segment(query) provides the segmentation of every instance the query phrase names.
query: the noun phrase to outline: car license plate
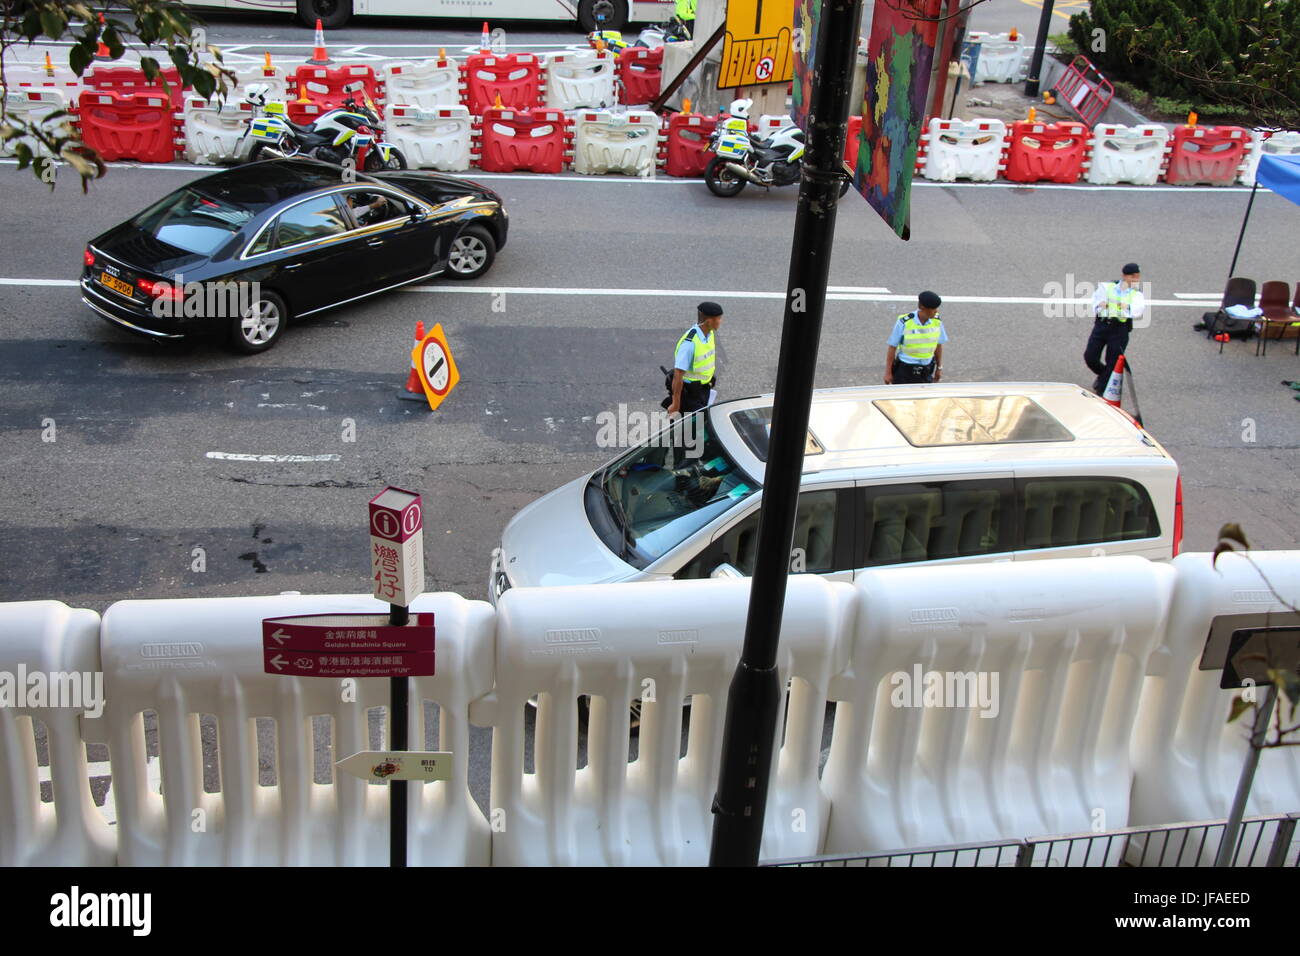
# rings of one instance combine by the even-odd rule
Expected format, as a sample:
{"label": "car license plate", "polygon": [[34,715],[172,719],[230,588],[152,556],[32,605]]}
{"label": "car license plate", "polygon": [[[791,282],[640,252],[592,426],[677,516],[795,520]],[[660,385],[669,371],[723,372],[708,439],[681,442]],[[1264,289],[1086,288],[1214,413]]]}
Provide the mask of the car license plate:
{"label": "car license plate", "polygon": [[101,283],[107,287],[129,298],[133,296],[133,290],[130,284],[105,273],[102,273],[99,278]]}

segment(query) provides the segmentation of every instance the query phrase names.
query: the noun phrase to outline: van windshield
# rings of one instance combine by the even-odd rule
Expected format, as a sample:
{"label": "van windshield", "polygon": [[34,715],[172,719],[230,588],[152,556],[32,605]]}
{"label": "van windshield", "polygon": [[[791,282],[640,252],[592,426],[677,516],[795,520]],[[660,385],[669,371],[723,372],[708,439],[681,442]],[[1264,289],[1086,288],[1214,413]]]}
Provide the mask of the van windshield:
{"label": "van windshield", "polygon": [[585,503],[590,521],[609,549],[634,566],[643,568],[674,548],[717,517],[759,489],[757,483],[742,471],[708,427],[707,412],[699,412],[663,431],[593,475]]}

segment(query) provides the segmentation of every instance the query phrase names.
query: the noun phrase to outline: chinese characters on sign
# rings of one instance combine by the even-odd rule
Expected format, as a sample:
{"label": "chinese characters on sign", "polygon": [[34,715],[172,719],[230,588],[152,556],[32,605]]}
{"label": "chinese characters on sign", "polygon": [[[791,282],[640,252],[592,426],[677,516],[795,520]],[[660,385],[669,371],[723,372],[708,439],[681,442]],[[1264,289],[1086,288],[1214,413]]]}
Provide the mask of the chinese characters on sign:
{"label": "chinese characters on sign", "polygon": [[434,615],[429,612],[412,615],[409,625],[393,627],[385,614],[346,614],[293,616],[263,620],[264,672],[288,676],[308,676],[331,678],[358,677],[413,677],[434,675]]}
{"label": "chinese characters on sign", "polygon": [[407,606],[424,590],[424,572],[421,499],[419,495],[397,488],[390,487],[370,501],[370,532],[371,574],[374,597],[394,605]]}

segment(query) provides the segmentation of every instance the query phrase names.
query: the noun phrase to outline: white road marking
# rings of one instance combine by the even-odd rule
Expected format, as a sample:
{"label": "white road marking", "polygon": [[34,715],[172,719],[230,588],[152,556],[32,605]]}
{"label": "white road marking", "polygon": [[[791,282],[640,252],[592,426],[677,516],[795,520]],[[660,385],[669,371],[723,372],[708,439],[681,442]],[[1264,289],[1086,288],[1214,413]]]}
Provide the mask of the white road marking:
{"label": "white road marking", "polygon": [[[406,286],[399,291],[410,293],[488,295],[505,294],[567,296],[603,296],[649,298],[723,298],[779,300],[786,298],[786,293],[742,290],[689,290],[618,288],[539,287],[496,287],[455,285],[437,286]],[[828,301],[913,302],[916,296],[892,294],[884,287],[828,286]],[[963,296],[944,293],[945,302],[973,304],[1091,304],[1091,298],[1064,299],[1042,296]],[[1175,298],[1147,300],[1149,305],[1203,307],[1206,300],[1220,299],[1221,293],[1171,293]],[[0,278],[0,286],[37,286],[74,287],[80,284],[73,280],[10,278]],[[291,460],[338,460],[315,458],[295,458]],[[209,453],[209,457],[221,457],[223,453]],[[265,407],[293,407],[288,405],[269,405]]]}
{"label": "white road marking", "polygon": [[310,456],[296,455],[260,455],[218,452],[211,451],[206,453],[205,457],[220,460],[256,462],[283,463],[335,462],[341,460],[341,456],[337,454],[330,454]]}

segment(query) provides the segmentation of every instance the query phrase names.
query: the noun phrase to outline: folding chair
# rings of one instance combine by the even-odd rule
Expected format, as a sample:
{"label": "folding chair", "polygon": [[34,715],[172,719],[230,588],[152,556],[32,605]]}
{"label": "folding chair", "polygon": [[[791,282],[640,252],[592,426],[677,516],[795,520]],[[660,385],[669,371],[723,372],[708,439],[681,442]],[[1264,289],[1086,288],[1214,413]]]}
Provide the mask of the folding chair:
{"label": "folding chair", "polygon": [[[1261,332],[1256,351],[1257,355],[1266,355],[1269,332],[1274,325],[1279,328],[1278,338],[1281,339],[1287,327],[1297,322],[1297,315],[1292,305],[1292,294],[1290,284],[1282,281],[1268,281],[1263,284],[1260,296],[1259,306],[1263,311]],[[1300,355],[1300,335],[1298,335],[1296,355]]]}
{"label": "folding chair", "polygon": [[1206,324],[1207,338],[1211,338],[1226,327],[1226,309],[1233,306],[1243,306],[1254,309],[1256,293],[1256,282],[1252,279],[1241,277],[1234,277],[1229,279],[1226,285],[1219,310],[1211,321]]}

